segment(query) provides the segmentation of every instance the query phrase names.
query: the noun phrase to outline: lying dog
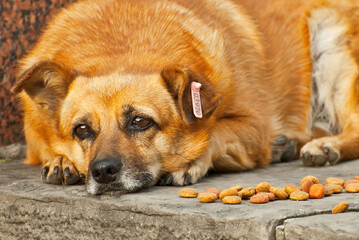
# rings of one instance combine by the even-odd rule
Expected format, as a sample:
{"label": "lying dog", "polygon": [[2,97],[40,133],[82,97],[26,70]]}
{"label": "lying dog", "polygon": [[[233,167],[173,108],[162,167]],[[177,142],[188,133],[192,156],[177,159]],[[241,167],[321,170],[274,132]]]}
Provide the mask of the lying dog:
{"label": "lying dog", "polygon": [[313,1],[221,0],[175,0],[139,1],[94,0],[79,2],[60,12],[49,25],[33,50],[22,60],[21,73],[13,89],[20,97],[24,105],[25,131],[27,143],[27,164],[43,164],[42,178],[45,182],[73,184],[85,176],[88,193],[99,194],[108,191],[132,192],[155,184],[184,185],[195,183],[211,169],[226,172],[236,172],[266,166],[272,161],[293,159],[296,148],[301,148],[300,157],[306,165],[320,166],[359,157],[359,117],[357,111],[357,89],[359,50],[359,7],[355,1]]}

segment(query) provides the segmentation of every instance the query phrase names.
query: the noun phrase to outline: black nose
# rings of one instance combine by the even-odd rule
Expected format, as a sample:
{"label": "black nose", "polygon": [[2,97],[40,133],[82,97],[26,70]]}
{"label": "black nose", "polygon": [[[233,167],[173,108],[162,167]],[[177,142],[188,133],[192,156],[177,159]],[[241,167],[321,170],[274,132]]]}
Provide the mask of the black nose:
{"label": "black nose", "polygon": [[90,170],[93,178],[96,182],[101,183],[108,183],[112,182],[116,180],[116,177],[121,168],[121,164],[118,160],[111,158],[101,160],[97,161],[93,161],[90,166]]}

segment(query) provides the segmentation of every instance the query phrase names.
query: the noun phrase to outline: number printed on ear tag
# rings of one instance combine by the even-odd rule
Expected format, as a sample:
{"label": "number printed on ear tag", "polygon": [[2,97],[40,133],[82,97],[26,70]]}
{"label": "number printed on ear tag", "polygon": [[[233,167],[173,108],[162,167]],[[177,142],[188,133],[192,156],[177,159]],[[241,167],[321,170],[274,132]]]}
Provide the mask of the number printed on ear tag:
{"label": "number printed on ear tag", "polygon": [[191,85],[191,92],[192,98],[193,112],[196,118],[201,118],[203,117],[202,113],[201,102],[200,93],[201,83],[196,82],[192,82]]}

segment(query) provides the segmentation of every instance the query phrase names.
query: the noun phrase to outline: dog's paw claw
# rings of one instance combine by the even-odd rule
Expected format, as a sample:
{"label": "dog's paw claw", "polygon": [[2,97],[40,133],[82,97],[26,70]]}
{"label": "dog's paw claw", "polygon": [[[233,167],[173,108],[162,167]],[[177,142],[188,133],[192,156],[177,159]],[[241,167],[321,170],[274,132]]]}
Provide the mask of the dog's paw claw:
{"label": "dog's paw claw", "polygon": [[158,182],[157,181],[157,185],[164,186],[173,185],[173,178],[172,174],[168,173],[170,174],[166,174],[161,177],[160,178]]}
{"label": "dog's paw claw", "polygon": [[185,176],[184,185],[191,185],[192,183],[192,179],[191,175],[187,173]]}
{"label": "dog's paw claw", "polygon": [[294,140],[290,140],[289,143],[289,145],[285,152],[282,154],[281,158],[281,162],[288,162],[294,159],[295,155],[297,151],[296,150],[296,141]]}
{"label": "dog's paw claw", "polygon": [[172,185],[173,181],[173,177],[172,174],[168,174],[165,182],[166,185]]}
{"label": "dog's paw claw", "polygon": [[168,185],[180,186],[193,185],[192,178],[191,174],[187,173],[184,176],[182,180],[182,182],[175,181],[174,177],[171,173],[167,173],[169,174],[166,174],[161,177],[160,178],[157,183],[157,185],[162,186],[170,186]]}
{"label": "dog's paw claw", "polygon": [[42,168],[41,173],[42,180],[45,181],[46,178],[49,171],[49,167],[46,166]]}
{"label": "dog's paw claw", "polygon": [[311,160],[311,156],[309,152],[304,152],[306,153],[301,153],[300,156],[300,158],[305,166],[312,166],[313,164]]}
{"label": "dog's paw claw", "polygon": [[307,160],[311,160],[311,156],[309,152],[305,152],[303,155],[304,159]]}
{"label": "dog's paw claw", "polygon": [[48,175],[47,176],[47,181],[52,184],[58,185],[62,184],[62,180],[61,177],[62,173],[63,172],[59,171],[59,166],[56,166],[52,168],[52,171],[50,168],[50,171]]}
{"label": "dog's paw claw", "polygon": [[315,166],[324,166],[326,163],[328,159],[329,158],[325,155],[313,155],[312,157],[312,161]]}
{"label": "dog's paw claw", "polygon": [[63,180],[63,184],[68,185],[73,185],[78,183],[82,180],[83,180],[79,175],[78,173],[71,173],[69,169],[70,168],[65,168],[64,173]]}
{"label": "dog's paw claw", "polygon": [[67,166],[64,170],[64,177],[66,178],[70,177],[70,171],[68,167]]}
{"label": "dog's paw claw", "polygon": [[328,154],[330,151],[331,150],[327,147],[323,147],[322,149],[325,154]]}
{"label": "dog's paw claw", "polygon": [[57,166],[56,165],[53,169],[53,175],[58,175],[59,171],[59,167]]}
{"label": "dog's paw claw", "polygon": [[330,150],[331,149],[327,147],[323,147],[323,151],[328,157],[328,161],[330,165],[335,165],[339,160],[339,154]]}
{"label": "dog's paw claw", "polygon": [[331,165],[335,165],[339,160],[339,154],[338,154],[334,152],[329,152],[328,157],[329,157],[328,161],[329,159],[329,164]]}

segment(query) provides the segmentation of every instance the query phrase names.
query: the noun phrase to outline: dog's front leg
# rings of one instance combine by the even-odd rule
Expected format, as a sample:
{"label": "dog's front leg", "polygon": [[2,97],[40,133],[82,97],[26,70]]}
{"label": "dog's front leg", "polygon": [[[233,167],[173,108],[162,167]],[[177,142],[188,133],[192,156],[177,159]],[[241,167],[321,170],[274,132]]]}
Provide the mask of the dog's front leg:
{"label": "dog's front leg", "polygon": [[212,157],[211,159],[212,152],[210,147],[198,158],[192,161],[181,168],[177,171],[169,173],[161,177],[158,182],[158,185],[171,185],[180,186],[193,184],[206,175],[208,171],[212,166]]}
{"label": "dog's front leg", "polygon": [[224,118],[219,121],[213,133],[211,141],[213,167],[216,171],[227,172],[239,172],[257,167],[265,167],[271,162],[271,149],[272,135],[270,124],[268,123],[266,118],[258,118],[248,115],[229,118]]}
{"label": "dog's front leg", "polygon": [[273,135],[269,124],[267,124],[265,119],[258,119],[240,116],[242,117],[224,118],[219,120],[216,124],[211,136],[209,144],[204,153],[198,158],[185,165],[179,170],[168,174],[162,177],[159,181],[159,185],[177,185],[181,186],[195,183],[207,173],[209,169],[214,168],[214,170],[224,172],[239,172],[257,167],[265,167],[271,162],[271,144]]}

